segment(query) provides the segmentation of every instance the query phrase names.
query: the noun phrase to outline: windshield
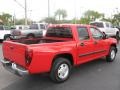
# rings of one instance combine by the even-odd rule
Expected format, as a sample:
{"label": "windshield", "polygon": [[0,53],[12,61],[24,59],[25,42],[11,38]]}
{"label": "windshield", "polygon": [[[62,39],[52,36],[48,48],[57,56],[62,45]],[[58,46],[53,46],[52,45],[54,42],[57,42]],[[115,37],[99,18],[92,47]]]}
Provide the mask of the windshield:
{"label": "windshield", "polygon": [[103,24],[104,23],[97,22],[93,23],[91,23],[89,24],[97,27],[102,28],[104,27]]}
{"label": "windshield", "polygon": [[47,31],[47,32],[46,36],[49,37],[54,37],[67,38],[72,38],[73,36],[72,37],[72,32],[70,28],[66,27],[51,27],[53,28],[49,28]]}
{"label": "windshield", "polygon": [[30,29],[38,29],[38,25],[36,24],[32,24],[31,26],[30,24]]}
{"label": "windshield", "polygon": [[4,26],[5,30],[11,30],[11,27],[8,26]]}

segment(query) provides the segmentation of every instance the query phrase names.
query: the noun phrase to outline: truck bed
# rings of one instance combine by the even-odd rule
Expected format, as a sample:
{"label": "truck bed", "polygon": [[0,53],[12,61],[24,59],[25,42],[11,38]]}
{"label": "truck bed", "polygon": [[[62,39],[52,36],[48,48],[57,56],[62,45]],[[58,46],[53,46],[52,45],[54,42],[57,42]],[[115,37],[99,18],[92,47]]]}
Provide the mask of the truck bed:
{"label": "truck bed", "polygon": [[[26,67],[26,51],[27,51],[30,44],[30,46],[34,44],[35,44],[50,43],[63,42],[67,41],[65,42],[70,41],[72,40],[67,38],[66,39],[64,38],[65,39],[61,38],[57,39],[59,38],[42,38],[36,39],[38,38],[34,39],[22,39],[10,41],[4,41],[3,44],[3,51],[4,49],[3,54],[5,59],[9,61],[14,62],[19,65],[24,67],[25,69]],[[44,46],[45,44],[42,45]]]}
{"label": "truck bed", "polygon": [[37,38],[35,39],[25,39],[13,40],[13,42],[16,42],[29,45],[32,44],[36,44],[45,43],[49,43],[60,42],[71,41],[71,39],[59,39],[53,38],[55,39],[51,38],[47,39],[49,38]]}

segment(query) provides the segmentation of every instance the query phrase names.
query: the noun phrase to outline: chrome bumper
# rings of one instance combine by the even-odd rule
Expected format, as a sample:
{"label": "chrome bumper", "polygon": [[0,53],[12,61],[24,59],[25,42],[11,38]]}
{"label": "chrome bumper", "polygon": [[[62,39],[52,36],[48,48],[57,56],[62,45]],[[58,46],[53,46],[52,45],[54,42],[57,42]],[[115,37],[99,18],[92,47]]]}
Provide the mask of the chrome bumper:
{"label": "chrome bumper", "polygon": [[28,70],[25,69],[20,66],[19,66],[16,64],[9,61],[8,61],[1,59],[0,62],[3,64],[4,68],[13,73],[19,76],[23,76],[28,74],[29,73]]}
{"label": "chrome bumper", "polygon": [[12,38],[10,39],[16,39],[14,40],[18,39],[21,39],[27,37],[25,36],[11,36],[13,35],[9,36]]}

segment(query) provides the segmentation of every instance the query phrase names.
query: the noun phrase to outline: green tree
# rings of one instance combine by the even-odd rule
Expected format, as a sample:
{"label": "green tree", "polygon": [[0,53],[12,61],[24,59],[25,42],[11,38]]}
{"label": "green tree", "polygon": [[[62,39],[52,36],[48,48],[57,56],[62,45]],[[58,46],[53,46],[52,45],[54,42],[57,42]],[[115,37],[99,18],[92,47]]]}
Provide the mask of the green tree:
{"label": "green tree", "polygon": [[[15,19],[15,24],[18,25],[25,25],[25,19],[23,18],[21,19]],[[32,21],[29,19],[27,21],[28,25],[31,24]]]}
{"label": "green tree", "polygon": [[58,17],[60,22],[60,20],[64,20],[67,16],[67,14],[66,10],[62,9],[58,9],[55,13],[55,17]]}
{"label": "green tree", "polygon": [[4,14],[0,15],[0,19],[2,20],[3,24],[7,25],[11,25],[12,21],[12,15],[11,15],[7,13],[2,13]]}
{"label": "green tree", "polygon": [[39,22],[43,22],[55,24],[58,23],[57,20],[56,21],[54,17],[47,17],[45,18]]}
{"label": "green tree", "polygon": [[100,13],[96,11],[90,10],[89,10],[84,13],[84,17],[90,20],[91,21],[95,21],[95,20],[100,18],[104,18],[104,14]]}
{"label": "green tree", "polygon": [[90,19],[88,18],[81,18],[80,20],[80,24],[89,24],[90,23]]}
{"label": "green tree", "polygon": [[116,14],[113,15],[112,23],[117,26],[119,26],[120,24],[120,13]]}
{"label": "green tree", "polygon": [[113,19],[111,18],[103,18],[102,21],[104,21],[111,22],[112,24]]}
{"label": "green tree", "polygon": [[23,19],[16,19],[15,22],[16,25],[24,25],[25,24],[25,20]]}

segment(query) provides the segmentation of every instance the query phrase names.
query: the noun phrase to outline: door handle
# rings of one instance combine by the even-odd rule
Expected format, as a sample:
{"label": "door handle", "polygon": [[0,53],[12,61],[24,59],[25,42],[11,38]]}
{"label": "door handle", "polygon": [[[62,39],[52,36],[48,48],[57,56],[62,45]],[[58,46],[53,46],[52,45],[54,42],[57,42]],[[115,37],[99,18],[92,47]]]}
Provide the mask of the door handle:
{"label": "door handle", "polygon": [[13,50],[15,48],[12,46],[10,46],[10,49]]}
{"label": "door handle", "polygon": [[98,44],[97,40],[96,42],[95,40],[94,44]]}
{"label": "door handle", "polygon": [[85,44],[84,43],[80,43],[80,46],[84,46]]}

